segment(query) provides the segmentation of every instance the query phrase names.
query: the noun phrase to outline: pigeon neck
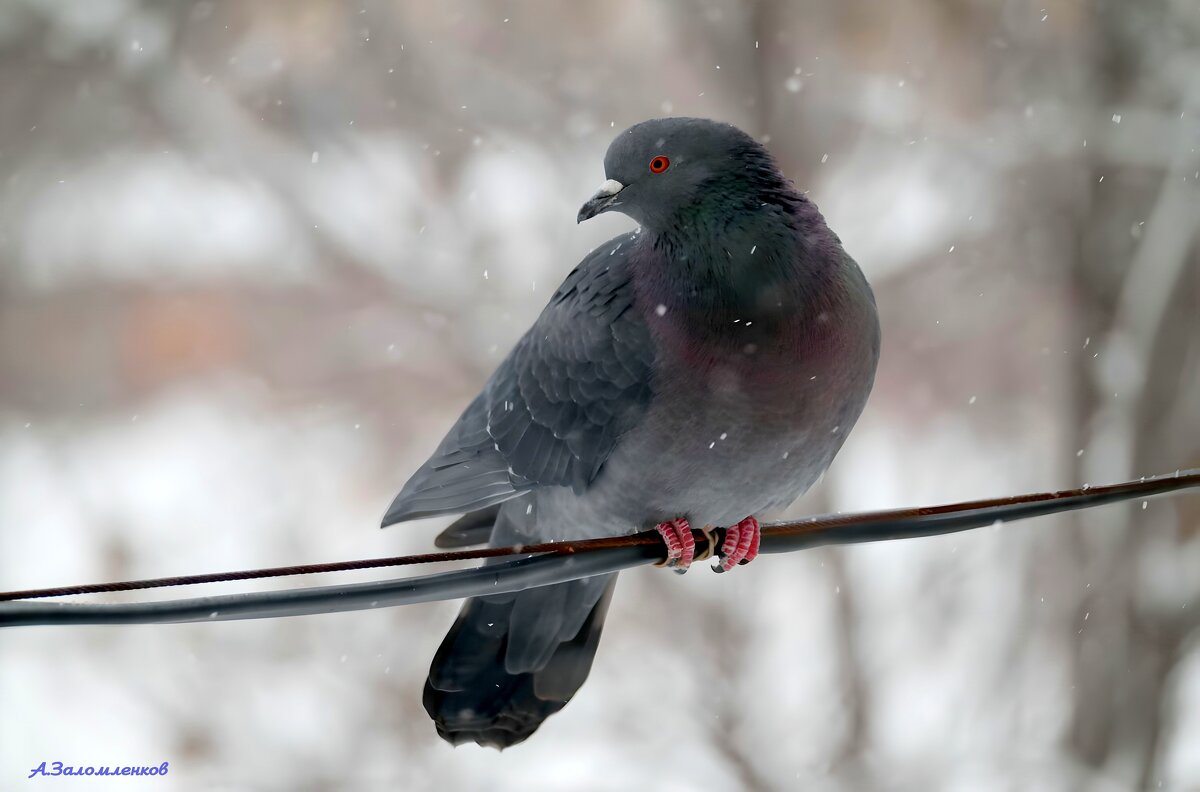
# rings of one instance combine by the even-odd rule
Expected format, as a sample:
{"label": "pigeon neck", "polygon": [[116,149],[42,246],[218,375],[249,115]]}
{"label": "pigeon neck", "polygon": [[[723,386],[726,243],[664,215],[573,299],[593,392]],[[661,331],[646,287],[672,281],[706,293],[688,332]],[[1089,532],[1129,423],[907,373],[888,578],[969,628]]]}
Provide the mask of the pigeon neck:
{"label": "pigeon neck", "polygon": [[641,298],[656,309],[660,306],[698,327],[721,327],[750,320],[766,326],[780,324],[818,301],[842,257],[838,238],[828,229],[814,204],[791,190],[785,202],[767,201],[756,195],[741,206],[697,207],[678,224],[664,231],[643,231],[641,243],[647,262],[635,271]]}

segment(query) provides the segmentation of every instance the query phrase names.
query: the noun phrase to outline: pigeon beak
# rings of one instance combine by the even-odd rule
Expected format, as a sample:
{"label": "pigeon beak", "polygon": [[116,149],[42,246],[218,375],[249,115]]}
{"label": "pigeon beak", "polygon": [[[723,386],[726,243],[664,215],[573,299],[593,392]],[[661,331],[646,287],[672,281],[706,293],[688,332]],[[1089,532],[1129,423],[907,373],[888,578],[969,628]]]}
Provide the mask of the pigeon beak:
{"label": "pigeon beak", "polygon": [[577,216],[577,223],[580,223],[597,215],[612,207],[618,194],[626,186],[615,180],[609,179],[603,183],[597,191],[580,209]]}

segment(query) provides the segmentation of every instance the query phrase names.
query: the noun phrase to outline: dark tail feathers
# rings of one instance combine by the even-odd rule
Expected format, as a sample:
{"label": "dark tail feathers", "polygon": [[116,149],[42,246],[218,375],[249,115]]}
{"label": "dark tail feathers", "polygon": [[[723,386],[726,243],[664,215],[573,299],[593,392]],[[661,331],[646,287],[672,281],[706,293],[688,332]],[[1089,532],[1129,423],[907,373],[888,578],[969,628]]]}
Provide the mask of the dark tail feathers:
{"label": "dark tail feathers", "polygon": [[[424,691],[423,703],[442,738],[456,745],[467,742],[503,749],[527,739],[546,718],[563,708],[583,684],[590,670],[616,579],[615,574],[602,579],[591,579],[582,591],[578,581],[511,594],[468,600],[436,653]],[[580,627],[570,635],[559,634],[531,663],[528,670],[510,671],[520,647],[510,654],[509,642],[527,643],[531,625],[521,622],[531,612],[541,611],[539,628],[557,618],[565,618],[563,625],[580,624],[579,620],[556,613],[564,602],[587,608]],[[578,596],[589,588],[600,594],[590,603],[579,601]]]}
{"label": "dark tail feathers", "polygon": [[451,524],[435,538],[435,546],[442,549],[451,549],[486,544],[490,537],[502,504],[497,504],[486,508],[468,513]]}

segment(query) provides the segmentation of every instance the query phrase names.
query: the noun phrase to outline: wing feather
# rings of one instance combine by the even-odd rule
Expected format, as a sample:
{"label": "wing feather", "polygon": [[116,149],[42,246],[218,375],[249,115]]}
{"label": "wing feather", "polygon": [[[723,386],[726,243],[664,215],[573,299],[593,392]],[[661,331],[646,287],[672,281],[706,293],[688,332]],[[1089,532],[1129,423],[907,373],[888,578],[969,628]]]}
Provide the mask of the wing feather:
{"label": "wing feather", "polygon": [[521,339],[429,459],[404,486],[384,517],[383,525],[430,515],[484,509],[537,487],[568,486],[582,493],[599,474],[620,437],[640,420],[653,395],[653,343],[645,323],[635,306],[629,257],[634,235],[628,234],[610,241],[593,252],[567,277],[530,331]]}

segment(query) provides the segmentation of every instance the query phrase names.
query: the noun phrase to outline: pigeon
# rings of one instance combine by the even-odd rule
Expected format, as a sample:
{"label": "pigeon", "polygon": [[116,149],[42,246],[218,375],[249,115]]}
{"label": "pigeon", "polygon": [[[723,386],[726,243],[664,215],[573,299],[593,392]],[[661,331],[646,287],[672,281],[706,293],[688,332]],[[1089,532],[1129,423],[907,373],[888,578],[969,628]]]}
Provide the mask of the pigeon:
{"label": "pigeon", "polygon": [[[723,572],[754,559],[758,549],[759,515],[786,507],[822,476],[863,409],[874,380],[881,342],[874,293],[812,202],[791,183],[764,146],[731,124],[696,118],[665,118],[640,122],[615,137],[604,158],[605,182],[578,212],[577,222],[615,210],[640,226],[595,248],[565,279],[531,328],[516,344],[430,457],[405,484],[383,518],[383,525],[438,515],[465,514],[441,535],[439,546],[456,546],[484,540],[498,546],[620,535],[655,528],[667,544],[668,565],[683,573],[696,557],[691,526],[727,528],[715,569]],[[577,693],[590,672],[617,574],[467,600],[432,661],[422,700],[442,739],[503,749],[524,741]]]}

